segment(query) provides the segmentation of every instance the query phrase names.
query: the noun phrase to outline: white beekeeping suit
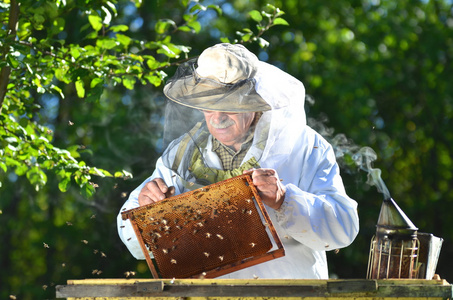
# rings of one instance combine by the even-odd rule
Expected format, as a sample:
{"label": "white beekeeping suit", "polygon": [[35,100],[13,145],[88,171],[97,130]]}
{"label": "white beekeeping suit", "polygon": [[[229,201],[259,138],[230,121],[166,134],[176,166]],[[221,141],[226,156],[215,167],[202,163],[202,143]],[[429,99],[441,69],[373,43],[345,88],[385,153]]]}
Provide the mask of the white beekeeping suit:
{"label": "white beekeeping suit", "polygon": [[[222,276],[226,278],[261,278],[328,279],[328,269],[325,251],[345,247],[351,244],[359,230],[357,203],[346,194],[332,147],[322,136],[306,125],[306,118],[304,109],[305,91],[303,83],[274,66],[260,61],[241,45],[220,44],[205,50],[198,59],[180,67],[177,73],[164,88],[164,92],[169,99],[166,130],[166,136],[171,142],[158,162],[152,175],[130,194],[121,211],[139,207],[138,196],[145,183],[157,177],[162,178],[168,186],[175,186],[176,194],[236,175],[251,166],[275,169],[286,188],[285,201],[279,209],[266,208],[285,247],[286,256]],[[242,168],[232,172],[223,172],[221,160],[212,149],[212,138],[201,120],[202,114],[197,114],[197,110],[216,110],[230,112],[240,112],[261,111],[262,115],[253,127],[254,133],[253,141],[243,161]],[[129,221],[121,219],[121,212],[118,216],[118,229],[120,237],[135,258],[145,259]],[[234,79],[239,76],[232,71],[225,77],[221,67],[215,69],[210,66],[222,59],[211,54],[220,49],[224,51],[233,51],[239,62],[235,65],[228,61],[228,68],[245,68],[246,78]]]}

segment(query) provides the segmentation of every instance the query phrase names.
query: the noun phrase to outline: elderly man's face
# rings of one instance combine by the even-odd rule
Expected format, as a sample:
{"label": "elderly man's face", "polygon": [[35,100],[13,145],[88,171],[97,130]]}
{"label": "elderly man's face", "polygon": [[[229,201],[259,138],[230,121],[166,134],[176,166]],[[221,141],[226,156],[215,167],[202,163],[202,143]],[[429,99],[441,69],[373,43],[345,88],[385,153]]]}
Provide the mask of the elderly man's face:
{"label": "elderly man's face", "polygon": [[216,139],[225,145],[231,147],[237,151],[239,150],[247,135],[247,133],[255,117],[255,113],[230,113],[211,111],[203,111],[209,131]]}

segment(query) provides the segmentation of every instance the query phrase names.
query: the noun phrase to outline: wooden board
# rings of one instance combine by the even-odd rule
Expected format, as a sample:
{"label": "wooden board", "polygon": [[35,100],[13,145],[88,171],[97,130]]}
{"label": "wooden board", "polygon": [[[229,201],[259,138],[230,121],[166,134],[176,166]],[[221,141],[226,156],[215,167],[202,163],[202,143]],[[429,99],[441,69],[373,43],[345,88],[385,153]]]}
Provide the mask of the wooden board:
{"label": "wooden board", "polygon": [[394,299],[398,298],[411,299],[450,299],[453,295],[451,285],[444,280],[409,280],[405,279],[391,280],[368,280],[362,279],[340,280],[279,280],[257,279],[253,280],[223,279],[176,279],[172,280],[150,279],[87,279],[83,280],[70,280],[67,285],[57,285],[56,290],[56,298],[79,299],[107,299],[111,300],[118,299],[162,299],[181,298],[205,299],[209,297],[221,298],[285,299],[291,297],[303,297],[307,299],[344,299],[348,298],[361,299]]}

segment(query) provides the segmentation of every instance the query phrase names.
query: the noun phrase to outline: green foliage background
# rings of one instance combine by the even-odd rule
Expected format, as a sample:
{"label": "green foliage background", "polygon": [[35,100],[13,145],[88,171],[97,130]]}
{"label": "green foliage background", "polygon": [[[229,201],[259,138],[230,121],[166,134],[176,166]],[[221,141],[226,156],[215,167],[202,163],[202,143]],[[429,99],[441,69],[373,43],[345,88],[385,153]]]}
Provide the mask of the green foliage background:
{"label": "green foliage background", "polygon": [[[307,111],[313,125],[324,133],[334,144],[343,133],[349,140],[338,145],[346,154],[340,161],[347,191],[359,204],[361,231],[355,243],[337,253],[328,253],[331,275],[343,278],[365,278],[370,240],[373,234],[383,197],[374,187],[366,184],[366,174],[351,163],[350,155],[359,147],[370,146],[378,154],[373,166],[382,170],[382,177],[393,197],[420,230],[442,237],[444,241],[437,272],[443,278],[453,283],[452,256],[453,230],[449,223],[452,209],[453,87],[451,83],[453,48],[452,1],[392,1],[388,0],[282,1],[144,1],[66,0],[19,1],[18,32],[12,35],[8,28],[11,7],[16,2],[1,0],[0,5],[2,74],[0,86],[7,85],[0,118],[0,243],[0,298],[5,299],[13,295],[20,299],[55,299],[55,284],[65,284],[68,279],[97,278],[151,277],[146,264],[132,258],[116,234],[116,214],[129,193],[149,175],[159,154],[164,101],[161,84],[180,61],[200,54],[202,50],[222,40],[243,42],[262,59],[278,66],[304,82],[308,94]],[[260,12],[265,9],[269,14],[268,2],[285,13],[270,23]],[[9,69],[9,77],[2,76]]]}

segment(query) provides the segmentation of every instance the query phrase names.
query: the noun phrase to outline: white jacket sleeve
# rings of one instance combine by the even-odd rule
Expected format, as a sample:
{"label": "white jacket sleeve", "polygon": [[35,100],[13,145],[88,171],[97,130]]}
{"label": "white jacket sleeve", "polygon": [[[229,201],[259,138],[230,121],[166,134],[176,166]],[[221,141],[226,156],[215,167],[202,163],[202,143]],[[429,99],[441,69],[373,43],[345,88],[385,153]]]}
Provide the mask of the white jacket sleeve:
{"label": "white jacket sleeve", "polygon": [[156,168],[152,175],[148,178],[130,194],[128,199],[123,205],[117,217],[117,225],[118,233],[120,238],[134,257],[137,259],[145,259],[144,255],[137,238],[132,226],[130,220],[123,220],[121,213],[124,211],[139,207],[138,196],[141,190],[146,183],[155,178],[161,178],[165,181],[168,186],[175,186],[175,191],[178,195],[180,192],[179,188],[174,179],[173,172],[169,169],[165,167],[160,157],[156,164]]}
{"label": "white jacket sleeve", "polygon": [[359,231],[359,222],[356,201],[348,197],[345,191],[333,149],[321,139],[315,142],[313,149],[303,156],[300,178],[298,183],[286,184],[286,190],[285,200],[280,209],[275,211],[276,217],[280,226],[286,231],[287,235],[314,250],[330,250],[345,247],[352,243]]}

